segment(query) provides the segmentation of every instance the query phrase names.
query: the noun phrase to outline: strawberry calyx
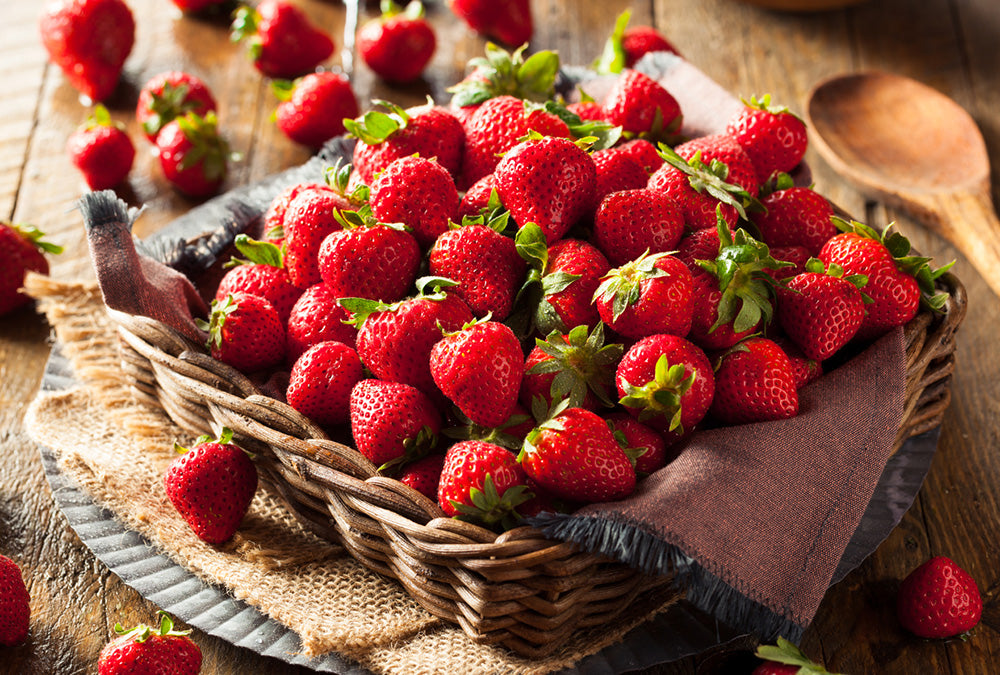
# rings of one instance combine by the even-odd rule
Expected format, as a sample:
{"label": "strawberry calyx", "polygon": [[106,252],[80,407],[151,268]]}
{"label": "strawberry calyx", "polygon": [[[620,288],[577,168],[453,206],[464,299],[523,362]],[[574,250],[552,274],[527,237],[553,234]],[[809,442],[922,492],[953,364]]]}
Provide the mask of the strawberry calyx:
{"label": "strawberry calyx", "polygon": [[600,74],[619,74],[626,67],[627,57],[623,42],[624,35],[631,17],[631,10],[626,8],[616,19],[612,32],[605,43],[602,53],[592,64],[593,70]]}
{"label": "strawberry calyx", "polygon": [[[207,443],[216,443],[220,445],[226,445],[231,444],[234,434],[233,430],[227,427],[223,427],[218,437],[214,438],[207,434],[199,436],[194,443],[194,447]],[[191,450],[175,441],[172,449],[179,454],[187,453]]]}
{"label": "strawberry calyx", "polygon": [[405,438],[402,442],[403,453],[378,467],[378,472],[383,474],[394,475],[405,465],[425,457],[438,441],[438,436],[429,426],[424,425],[415,436]]}
{"label": "strawberry calyx", "polygon": [[103,104],[97,103],[93,110],[84,123],[82,127],[85,131],[101,127],[110,127],[125,131],[125,125],[112,119],[110,112]]}
{"label": "strawberry calyx", "polygon": [[209,350],[221,348],[223,343],[223,328],[228,317],[239,308],[239,304],[231,292],[224,300],[213,299],[210,306],[210,313],[207,321],[198,317],[195,321],[198,328],[209,333],[205,345]]}
{"label": "strawberry calyx", "polygon": [[[840,265],[832,262],[828,267],[819,258],[811,257],[806,262],[804,266],[804,270],[811,273],[822,274],[837,278],[842,278],[850,283],[861,290],[868,283],[868,276],[863,274],[855,274],[844,277],[844,268]],[[862,292],[862,296],[866,304],[870,304],[873,300]]]}
{"label": "strawberry calyx", "polygon": [[591,152],[610,148],[616,145],[623,135],[623,127],[613,125],[609,122],[600,120],[584,120],[561,103],[554,100],[550,100],[545,102],[541,109],[560,118],[568,127],[573,138],[579,141],[587,141],[585,149]]}
{"label": "strawberry calyx", "polygon": [[[762,183],[757,196],[762,199],[774,193],[795,187],[795,182],[791,175],[785,172],[775,171],[767,180]],[[764,211],[767,209],[761,205]],[[813,186],[809,186],[811,190]]]}
{"label": "strawberry calyx", "polygon": [[749,108],[766,112],[773,115],[788,114],[800,121],[803,121],[801,117],[789,110],[786,106],[772,105],[771,100],[771,94],[768,93],[758,98],[754,95],[747,99],[741,97],[741,101],[745,106]]}
{"label": "strawberry calyx", "polygon": [[609,392],[613,385],[614,369],[624,350],[623,345],[618,343],[605,344],[604,323],[598,322],[591,332],[586,325],[576,326],[566,335],[554,330],[543,340],[536,337],[536,345],[548,358],[532,366],[527,373],[532,375],[555,374],[550,389],[552,401],[566,400],[569,407],[581,407],[589,391],[608,407],[614,407]]}
{"label": "strawberry calyx", "polygon": [[460,223],[449,221],[448,225],[449,229],[454,230],[475,225],[483,226],[505,236],[514,235],[510,230],[512,226],[516,229],[516,224],[510,220],[510,213],[500,202],[498,194],[495,188],[491,192],[487,205],[481,208],[479,215],[464,215]]}
{"label": "strawberry calyx", "polygon": [[776,260],[771,254],[767,245],[753,238],[744,229],[738,229],[734,236],[721,214],[721,209],[717,208],[717,224],[720,242],[720,250],[715,260],[695,260],[698,266],[718,279],[721,298],[719,302],[717,319],[708,332],[730,322],[737,333],[749,330],[762,321],[769,323],[773,315],[773,299],[778,282],[766,271],[792,266],[790,262]]}
{"label": "strawberry calyx", "polygon": [[230,40],[235,43],[244,42],[248,45],[250,55],[253,61],[257,61],[260,57],[262,52],[262,42],[258,32],[258,28],[261,18],[260,14],[252,7],[243,4],[233,13],[233,20],[230,27]]}
{"label": "strawberry calyx", "polygon": [[485,56],[472,59],[468,62],[472,69],[472,75],[446,90],[453,94],[452,103],[459,107],[473,106],[502,95],[511,95],[522,99],[541,102],[552,99],[555,94],[555,81],[560,68],[560,61],[557,53],[549,50],[541,50],[525,58],[526,44],[511,53],[489,41],[485,49]]}
{"label": "strawberry calyx", "polygon": [[187,82],[176,83],[165,82],[159,91],[151,91],[151,100],[149,106],[146,110],[147,115],[142,124],[143,129],[146,134],[154,137],[165,124],[172,120],[198,108],[200,102],[187,99],[190,88]]}
{"label": "strawberry calyx", "polygon": [[460,285],[456,281],[443,277],[425,276],[417,279],[415,283],[418,294],[394,303],[385,303],[381,301],[365,298],[351,297],[339,298],[338,303],[352,316],[344,322],[356,327],[360,330],[370,315],[383,312],[395,312],[406,303],[418,299],[423,299],[433,301],[442,301],[448,297],[445,289]]}
{"label": "strawberry calyx", "polygon": [[280,269],[284,268],[284,246],[280,247],[271,242],[254,239],[244,233],[236,236],[234,244],[238,251],[243,254],[245,258],[232,257],[223,266],[224,270],[242,265],[255,264],[271,266]]}
{"label": "strawberry calyx", "polygon": [[491,475],[487,473],[483,481],[483,488],[469,487],[469,504],[449,500],[458,513],[455,517],[461,520],[481,523],[491,526],[499,523],[504,529],[512,529],[522,517],[516,511],[516,507],[535,496],[526,485],[515,485],[508,488],[503,495],[499,494]]}
{"label": "strawberry calyx", "polygon": [[620,398],[619,403],[626,407],[639,410],[639,422],[661,417],[670,419],[668,430],[682,434],[684,432],[681,422],[682,405],[681,398],[692,387],[697,373],[686,375],[686,366],[681,363],[671,365],[666,354],[662,354],[655,363],[654,379],[642,385],[638,386],[626,383],[624,389],[625,394]]}
{"label": "strawberry calyx", "polygon": [[629,445],[624,433],[620,430],[614,427],[613,423],[609,419],[608,424],[612,434],[619,446],[628,458],[633,467],[635,467],[639,458],[646,454],[648,449],[644,447],[633,447]]}
{"label": "strawberry calyx", "polygon": [[406,128],[411,118],[408,112],[398,105],[381,99],[375,99],[372,104],[385,108],[388,112],[373,109],[366,112],[361,116],[355,119],[345,118],[343,122],[348,135],[353,136],[369,145],[377,145],[387,140],[399,130]]}
{"label": "strawberry calyx", "polygon": [[891,221],[881,233],[869,226],[854,220],[848,221],[835,215],[832,220],[840,232],[853,234],[880,242],[890,254],[898,270],[911,276],[916,280],[921,293],[920,305],[932,311],[940,313],[949,297],[948,293],[936,289],[936,280],[949,271],[955,264],[954,260],[936,269],[929,265],[933,258],[911,255],[912,248],[908,239],[894,228],[896,223]]}
{"label": "strawberry calyx", "polygon": [[593,297],[594,301],[611,302],[614,320],[618,319],[628,308],[639,302],[642,292],[642,282],[669,274],[655,265],[659,260],[676,252],[663,252],[650,255],[648,249],[637,258],[613,270],[604,276]]}
{"label": "strawberry calyx", "polygon": [[563,291],[581,276],[562,271],[546,272],[548,261],[548,244],[544,233],[536,223],[528,222],[517,230],[514,239],[517,253],[527,263],[528,269],[523,283],[515,296],[514,309],[507,322],[519,337],[528,336],[535,327],[544,334],[563,328],[561,321],[550,304],[544,301],[547,296]]}
{"label": "strawberry calyx", "polygon": [[825,667],[812,661],[795,645],[782,637],[778,637],[775,645],[760,645],[755,652],[755,656],[766,661],[788,665],[799,666],[798,675],[837,675],[829,673]]}
{"label": "strawberry calyx", "polygon": [[20,236],[37,248],[47,253],[54,254],[62,253],[64,249],[62,246],[42,240],[46,234],[33,225],[20,223],[5,223],[10,227]]}
{"label": "strawberry calyx", "polygon": [[659,153],[666,163],[687,175],[690,186],[699,193],[706,193],[719,201],[733,207],[743,220],[747,219],[747,207],[754,205],[754,208],[762,209],[757,199],[741,186],[727,181],[729,173],[729,165],[715,158],[707,165],[702,159],[702,151],[698,151],[687,161],[665,143],[659,143]]}
{"label": "strawberry calyx", "polygon": [[133,628],[129,629],[124,628],[121,623],[116,623],[114,627],[115,632],[120,636],[138,643],[143,643],[149,639],[149,637],[154,635],[162,637],[182,637],[192,634],[192,629],[182,631],[174,630],[174,625],[172,617],[162,610],[158,610],[157,614],[160,618],[159,626],[156,629],[145,624],[139,624]]}
{"label": "strawberry calyx", "polygon": [[175,119],[191,147],[184,155],[179,165],[180,170],[189,169],[201,163],[205,178],[210,181],[223,178],[226,172],[227,160],[237,158],[230,150],[228,143],[218,132],[217,117],[214,111],[209,111],[203,117],[191,111]]}
{"label": "strawberry calyx", "polygon": [[507,430],[514,428],[531,419],[527,414],[514,414],[498,427],[488,427],[477,424],[470,419],[455,406],[453,412],[458,424],[444,429],[441,434],[456,441],[473,440],[491,443],[512,450],[520,450],[522,439],[507,432]]}

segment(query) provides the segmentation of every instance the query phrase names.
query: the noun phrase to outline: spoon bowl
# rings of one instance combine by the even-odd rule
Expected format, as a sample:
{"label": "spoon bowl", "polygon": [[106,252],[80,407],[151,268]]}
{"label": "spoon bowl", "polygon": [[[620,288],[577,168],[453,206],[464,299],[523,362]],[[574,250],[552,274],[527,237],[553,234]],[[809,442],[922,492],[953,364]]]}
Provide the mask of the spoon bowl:
{"label": "spoon bowl", "polygon": [[810,94],[805,110],[815,147],[831,166],[864,193],[911,213],[960,249],[999,296],[1000,292],[1000,227],[990,199],[990,164],[985,142],[974,120],[960,105],[932,88],[902,76],[877,71],[838,76],[819,83]]}

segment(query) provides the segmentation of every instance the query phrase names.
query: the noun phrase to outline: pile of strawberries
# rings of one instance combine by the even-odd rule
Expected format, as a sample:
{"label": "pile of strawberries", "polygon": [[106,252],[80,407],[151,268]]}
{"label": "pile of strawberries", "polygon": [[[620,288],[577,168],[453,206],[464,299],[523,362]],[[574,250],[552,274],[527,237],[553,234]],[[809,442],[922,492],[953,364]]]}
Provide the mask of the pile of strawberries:
{"label": "pile of strawberries", "polygon": [[565,104],[553,93],[559,58],[553,52],[509,53],[491,44],[458,85],[450,107],[429,104],[406,110],[388,103],[344,124],[357,141],[350,164],[329,168],[326,182],[295,184],[274,199],[264,217],[263,240],[237,239],[242,255],[220,283],[206,329],[212,355],[244,372],[264,377],[289,368],[285,398],[290,405],[336,435],[350,433],[357,449],[385,472],[437,500],[444,512],[489,526],[508,527],[533,514],[629,496],[639,478],[664,466],[682,442],[700,427],[779,420],[799,413],[798,390],[861,345],[912,319],[922,304],[938,309],[946,297],[933,291],[936,275],[900,235],[837,219],[827,199],[788,178],[806,152],[806,128],[796,116],[763,100],[750,99],[721,134],[683,140],[680,105],[662,85],[637,70],[622,68],[603,100]]}

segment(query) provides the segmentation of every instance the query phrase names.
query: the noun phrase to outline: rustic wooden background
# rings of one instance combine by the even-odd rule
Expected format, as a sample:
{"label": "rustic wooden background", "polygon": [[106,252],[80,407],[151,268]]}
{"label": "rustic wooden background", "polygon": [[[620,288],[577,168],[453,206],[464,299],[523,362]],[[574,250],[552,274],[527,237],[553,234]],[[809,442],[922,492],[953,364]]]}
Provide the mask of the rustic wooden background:
{"label": "rustic wooden background", "polygon": [[[830,591],[802,645],[808,654],[841,673],[994,673],[1000,671],[1000,612],[996,599],[1000,569],[1000,507],[996,485],[1000,485],[1000,377],[998,300],[952,247],[907,218],[868,201],[840,180],[812,150],[809,155],[818,189],[858,217],[879,226],[896,219],[918,248],[941,262],[958,258],[956,269],[969,291],[970,312],[960,332],[953,396],[932,470],[917,500],[894,533],[867,562]],[[726,0],[534,0],[535,48],[557,49],[565,63],[584,64],[596,57],[616,15],[631,6],[634,24],[654,24],[698,67],[736,95],[769,93],[800,113],[808,90],[822,78],[847,71],[881,69],[914,77],[950,95],[973,114],[986,138],[994,166],[1000,166],[1000,3],[994,0],[872,0],[850,9],[810,14],[774,12]],[[49,349],[47,324],[29,308],[0,319],[0,551],[21,564],[32,599],[31,636],[24,646],[0,649],[0,671],[11,674],[95,673],[96,658],[114,623],[150,620],[156,608],[115,577],[83,546],[53,502],[36,448],[23,429],[24,411],[37,390]],[[132,118],[138,88],[152,75],[168,69],[185,69],[205,79],[218,97],[221,131],[244,159],[232,167],[227,190],[304,161],[309,154],[283,137],[269,120],[276,101],[238,46],[227,41],[227,18],[183,18],[168,0],[128,0],[137,20],[137,40],[116,95],[107,102],[115,117],[128,124],[139,153],[127,185],[119,193],[132,204],[147,206],[135,229],[140,236],[154,231],[195,204],[169,189]],[[67,251],[52,262],[52,274],[63,279],[89,275],[89,266],[81,221],[72,206],[84,188],[62,149],[68,136],[88,112],[57,69],[48,63],[36,31],[41,2],[8,0],[0,26],[0,218],[35,223]],[[894,620],[893,601],[897,584],[909,569],[936,554],[951,556],[978,579],[986,604],[982,623],[968,642],[922,642],[903,633]],[[352,79],[361,102],[387,97],[406,106],[431,95],[445,101],[444,88],[461,77],[466,60],[482,53],[482,39],[472,36],[439,1],[429,9],[440,45],[424,82],[404,88],[388,88],[360,66]],[[276,673],[305,672],[197,632],[208,673]],[[341,40],[346,9],[339,1],[301,0],[297,3]],[[698,672],[698,657],[650,671],[675,674]]]}

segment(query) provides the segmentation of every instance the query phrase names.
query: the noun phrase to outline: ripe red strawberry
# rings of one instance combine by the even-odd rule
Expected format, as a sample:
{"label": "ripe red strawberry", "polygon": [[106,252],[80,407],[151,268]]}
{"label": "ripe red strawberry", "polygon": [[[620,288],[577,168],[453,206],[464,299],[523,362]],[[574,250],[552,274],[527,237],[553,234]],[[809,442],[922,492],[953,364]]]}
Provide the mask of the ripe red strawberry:
{"label": "ripe red strawberry", "polygon": [[311,189],[319,183],[296,183],[286,187],[270,201],[262,217],[262,231],[267,241],[280,247],[284,240],[284,219],[288,206],[295,197],[304,189]]}
{"label": "ripe red strawberry", "polygon": [[109,97],[116,88],[124,63],[131,51],[135,38],[135,20],[125,0],[61,0],[47,6],[41,16],[39,25],[42,42],[51,59],[62,71],[71,84],[92,102],[102,101]]}
{"label": "ripe red strawberry", "polygon": [[405,110],[387,102],[377,101],[389,111],[370,110],[357,119],[344,121],[347,132],[358,139],[353,155],[353,162],[356,178],[369,186],[378,174],[399,158],[415,155],[428,159],[432,158],[442,166],[457,180],[461,173],[466,140],[464,129],[458,119],[446,109],[431,105],[426,105]]}
{"label": "ripe red strawberry", "polygon": [[457,443],[449,448],[446,454],[441,474],[438,493],[438,503],[447,515],[491,526],[498,524],[506,530],[516,524],[519,518],[517,507],[532,495],[527,490],[525,473],[510,450],[487,442],[470,440]]}
{"label": "ripe red strawberry", "polygon": [[575,114],[585,121],[607,121],[607,115],[602,105],[595,100],[590,99],[568,103],[566,109]]}
{"label": "ripe red strawberry", "polygon": [[30,617],[30,597],[25,585],[20,569],[14,561],[4,555],[0,555],[0,645],[12,647],[24,641],[27,637],[29,631]]}
{"label": "ripe red strawberry", "polygon": [[411,462],[425,455],[436,443],[441,430],[441,417],[433,401],[423,392],[407,384],[371,379],[362,379],[354,385],[349,398],[349,412],[352,434],[358,451],[380,468],[395,468],[402,463]]}
{"label": "ripe red strawberry", "polygon": [[901,583],[897,597],[897,615],[901,625],[907,630],[919,637],[933,639],[954,637],[971,631],[979,622],[982,612],[982,599],[975,581],[970,574],[947,557],[938,556],[930,559],[911,572]]}
{"label": "ripe red strawberry", "polygon": [[668,460],[666,443],[661,435],[657,431],[625,413],[614,413],[605,417],[606,421],[619,443],[628,453],[633,452],[637,454],[635,461],[635,470],[638,477],[646,476],[665,466]]}
{"label": "ripe red strawberry", "polygon": [[609,148],[591,153],[597,174],[596,186],[594,195],[595,207],[607,196],[615,192],[645,188],[648,182],[649,175],[640,161],[628,153],[615,148]]}
{"label": "ripe red strawberry", "polygon": [[596,414],[582,408],[567,408],[528,434],[518,459],[528,476],[545,491],[556,497],[582,503],[613,501],[627,497],[635,488],[636,477],[632,462],[618,443],[604,420]]}
{"label": "ripe red strawberry", "polygon": [[164,611],[157,611],[161,621],[157,628],[141,624],[127,631],[120,623],[115,625],[115,632],[120,636],[105,645],[98,656],[98,675],[151,675],[155,673],[169,673],[173,675],[196,675],[201,671],[202,655],[200,648],[189,637],[191,630],[180,631],[174,630],[173,621]]}
{"label": "ripe red strawberry", "polygon": [[343,228],[338,216],[339,212],[354,210],[357,206],[339,187],[343,179],[338,178],[337,187],[321,184],[304,185],[289,201],[285,209],[281,227],[284,239],[285,254],[284,258],[291,282],[301,288],[307,288],[321,282],[318,258],[320,248],[323,242],[331,233]]}
{"label": "ripe red strawberry", "polygon": [[318,148],[328,140],[345,133],[344,118],[355,118],[359,113],[359,104],[348,79],[344,74],[325,71],[308,74],[293,81],[279,80],[272,82],[272,90],[280,101],[275,111],[275,121],[279,129],[289,138],[295,142],[311,148]]}
{"label": "ripe red strawberry", "polygon": [[882,233],[855,221],[849,222],[836,218],[834,222],[841,232],[825,244],[818,257],[826,264],[838,264],[847,275],[862,274],[868,278],[864,293],[873,301],[866,305],[867,313],[858,334],[858,338],[868,340],[880,336],[892,328],[906,324],[914,317],[921,305],[938,312],[947,300],[948,294],[935,290],[935,280],[950,269],[953,262],[935,270],[929,266],[930,258],[912,255],[909,241],[890,226]]}
{"label": "ripe red strawberry", "polygon": [[135,154],[134,147],[122,124],[113,122],[107,109],[102,105],[98,104],[84,126],[73,133],[69,138],[67,144],[67,151],[71,161],[80,171],[91,190],[97,190],[113,188],[124,180],[131,169]]}
{"label": "ripe red strawberry", "polygon": [[535,346],[529,353],[524,364],[524,374],[519,395],[520,401],[527,408],[534,409],[540,399],[547,410],[563,399],[568,399],[570,407],[580,407],[595,410],[601,405],[612,407],[613,369],[623,352],[622,345],[614,343],[606,344],[603,325],[599,323],[590,331],[586,325],[578,325],[565,334],[554,331],[544,340],[536,338]]}
{"label": "ripe red strawberry", "polygon": [[685,234],[680,241],[675,256],[695,271],[698,267],[697,260],[712,261],[718,257],[721,246],[718,228],[695,230]]}
{"label": "ripe red strawberry", "polygon": [[216,114],[210,110],[204,118],[190,112],[167,123],[160,131],[156,138],[156,145],[161,167],[165,177],[179,190],[190,197],[204,197],[217,192],[227,176],[230,153],[227,143],[218,132]]}
{"label": "ripe red strawberry", "polygon": [[781,262],[790,263],[787,267],[783,266],[775,269],[765,269],[764,271],[777,281],[780,281],[792,277],[805,271],[805,265],[811,257],[808,250],[801,246],[791,245],[793,246],[778,246],[770,247],[770,253],[772,257]]}
{"label": "ripe red strawberry", "polygon": [[222,303],[230,293],[243,292],[262,297],[274,307],[283,323],[287,322],[292,308],[302,294],[302,290],[292,284],[284,267],[282,252],[278,247],[267,242],[255,241],[243,233],[236,237],[235,244],[240,253],[246,256],[245,260],[233,257],[227,265],[229,269],[220,280],[214,299]]}
{"label": "ripe red strawberry", "polygon": [[257,469],[245,450],[232,442],[232,431],[225,427],[217,440],[207,436],[199,437],[190,450],[175,444],[175,451],[183,453],[170,463],[164,476],[164,486],[167,497],[198,537],[208,543],[218,545],[228,541],[237,530],[255,495],[258,483]]}
{"label": "ripe red strawberry", "polygon": [[602,320],[618,334],[635,339],[658,333],[666,333],[683,337],[691,331],[694,302],[692,273],[686,265],[669,253],[643,254],[636,259],[608,272],[595,292],[594,300]]}
{"label": "ripe red strawberry", "polygon": [[292,363],[311,346],[322,341],[336,341],[352,347],[356,346],[357,329],[349,323],[350,315],[338,302],[339,298],[330,291],[325,284],[320,283],[310,287],[303,292],[292,308],[287,321],[287,361]]}
{"label": "ripe red strawberry", "polygon": [[485,36],[495,39],[508,46],[517,47],[530,41],[533,31],[533,22],[530,4],[530,0],[450,0],[450,6],[453,12],[473,30]]}
{"label": "ripe red strawberry", "polygon": [[[358,325],[357,350],[365,366],[379,379],[407,383],[430,395],[439,394],[430,371],[429,358],[432,347],[441,339],[442,330],[449,331],[458,330],[474,318],[465,303],[455,295],[438,289],[445,285],[438,279],[431,278],[417,280],[418,295],[390,305],[362,299],[342,299],[341,304],[354,315],[354,322]],[[433,286],[434,293],[426,293],[429,285]]]}
{"label": "ripe red strawberry", "polygon": [[612,148],[614,152],[628,155],[641,164],[644,168],[647,174],[651,175],[665,162],[654,144],[644,139],[632,139]]}
{"label": "ripe red strawberry", "polygon": [[536,310],[535,325],[540,334],[546,335],[554,331],[566,333],[577,326],[585,326],[589,329],[594,328],[601,319],[593,300],[593,295],[600,284],[600,280],[610,269],[610,264],[604,255],[594,246],[586,241],[575,239],[561,239],[545,249],[544,237],[537,228],[526,227],[519,230],[518,241],[524,251],[525,242],[532,238],[532,232],[537,231],[538,244],[531,250],[538,250],[544,254],[541,258],[529,255],[537,260],[533,264],[541,273],[542,297]]}
{"label": "ripe red strawberry", "polygon": [[496,320],[504,320],[509,316],[513,308],[515,296],[525,277],[526,264],[517,251],[514,240],[501,234],[496,228],[502,229],[506,219],[502,218],[487,225],[480,223],[482,218],[448,230],[440,235],[430,249],[429,260],[431,274],[450,279],[458,283],[453,292],[463,299],[475,316],[482,317],[489,314]]}
{"label": "ripe red strawberry", "polygon": [[798,412],[798,400],[795,376],[788,357],[778,345],[766,338],[752,337],[738,343],[721,357],[715,373],[715,392],[710,411],[714,418],[725,424],[740,424],[794,417]]}
{"label": "ripe red strawberry", "polygon": [[656,81],[643,73],[630,69],[625,69],[619,75],[602,103],[606,113],[606,119],[614,125],[622,127],[625,132],[648,140],[670,142],[675,139],[682,125],[683,117],[679,104],[672,94]]}
{"label": "ripe red strawberry", "polygon": [[355,350],[340,342],[326,341],[312,345],[296,360],[291,370],[286,396],[287,401],[290,406],[320,425],[333,425],[345,423],[349,418],[351,389],[363,378],[362,365]]}
{"label": "ripe red strawberry", "polygon": [[861,289],[866,287],[867,278],[862,275],[843,276],[843,270],[835,264],[827,270],[819,259],[811,259],[807,264],[805,272],[788,280],[785,287],[778,289],[778,316],[782,329],[802,351],[807,357],[820,361],[828,359],[854,338],[864,319],[865,305]]}
{"label": "ripe red strawberry", "polygon": [[488,427],[499,427],[510,417],[517,401],[524,369],[524,358],[519,341],[512,330],[503,323],[487,320],[467,324],[457,331],[443,331],[444,337],[434,345],[430,352],[430,371],[434,381],[443,393],[474,423]]}
{"label": "ripe red strawberry", "polygon": [[520,228],[529,223],[535,223],[541,228],[549,245],[562,238],[570,228],[582,218],[593,204],[596,176],[594,162],[587,153],[569,139],[549,136],[531,138],[512,147],[497,164],[495,172],[496,189],[502,203],[509,211]]}
{"label": "ripe red strawberry", "polygon": [[801,388],[820,377],[823,373],[822,362],[807,357],[787,336],[776,336],[772,338],[787,355],[791,364],[794,375],[797,389]]}
{"label": "ripe red strawberry", "polygon": [[804,122],[785,107],[771,105],[771,98],[768,94],[759,99],[752,97],[749,101],[743,100],[744,106],[729,122],[726,132],[734,137],[744,149],[754,165],[758,179],[763,184],[775,171],[788,172],[797,166],[803,158],[808,145],[807,132]]}
{"label": "ripe red strawberry", "polygon": [[364,24],[359,31],[357,38],[357,49],[363,61],[382,79],[395,83],[407,83],[419,78],[436,50],[436,36],[431,26],[424,17],[424,8],[420,0],[411,0],[404,9],[391,0],[383,5],[382,15]]}
{"label": "ripe red strawberry", "polygon": [[784,638],[778,637],[775,645],[761,645],[754,654],[765,661],[754,669],[751,675],[830,675],[823,666],[812,661],[796,646]]}
{"label": "ripe red strawberry", "polygon": [[811,188],[794,186],[787,174],[782,174],[774,189],[761,198],[761,203],[767,211],[751,213],[751,219],[760,231],[762,241],[772,247],[791,246],[797,245],[806,248],[810,255],[817,255],[825,243],[839,232],[833,221],[834,210],[827,199]]}
{"label": "ripe red strawberry", "polygon": [[276,309],[266,300],[258,296],[240,292],[229,294],[224,301],[213,300],[211,304],[211,314],[208,321],[198,320],[199,327],[210,334],[206,344],[214,358],[228,364],[244,373],[250,373],[277,365],[284,360],[286,353],[285,329]]}
{"label": "ripe red strawberry", "polygon": [[438,494],[440,479],[444,464],[445,454],[434,453],[404,466],[398,480],[430,499],[436,502]]}
{"label": "ripe red strawberry", "polygon": [[612,264],[620,266],[638,258],[644,253],[656,254],[675,251],[684,231],[683,215],[675,203],[663,193],[644,188],[611,193],[604,198],[594,215],[594,241]]}
{"label": "ripe red strawberry", "polygon": [[13,224],[0,221],[0,317],[30,302],[32,298],[20,292],[26,272],[30,271],[48,275],[49,265],[44,252],[57,254],[63,251],[62,247],[41,240],[44,235],[33,226]]}
{"label": "ripe red strawberry", "polygon": [[480,105],[466,124],[466,151],[462,178],[460,182],[462,186],[471,185],[484,176],[494,172],[500,160],[500,156],[505,154],[533,130],[541,135],[569,138],[571,134],[568,125],[557,116],[511,95],[502,95],[491,98]]}
{"label": "ripe red strawberry", "polygon": [[286,0],[262,0],[255,9],[245,5],[237,10],[232,26],[233,41],[246,41],[255,67],[266,77],[290,79],[311,71],[333,54],[334,44],[329,35],[314,25],[304,11]]}
{"label": "ripe red strawberry", "polygon": [[703,351],[688,340],[674,335],[661,334],[649,336],[638,341],[625,353],[618,365],[615,377],[620,401],[630,415],[664,434],[666,442],[671,443],[684,434],[690,433],[705,416],[711,404],[715,390],[715,380],[712,367]]}
{"label": "ripe red strawberry", "polygon": [[460,199],[454,181],[446,168],[434,160],[412,155],[395,160],[378,174],[371,186],[370,197],[371,210],[375,218],[384,223],[402,223],[410,229],[419,245],[425,249],[430,247],[439,236],[448,230],[449,222],[456,220]]}
{"label": "ripe red strawberry", "polygon": [[191,112],[203,117],[209,112],[217,109],[217,104],[213,95],[207,85],[199,78],[189,73],[181,71],[167,71],[154,76],[144,84],[139,93],[136,109],[136,119],[149,141],[153,143],[162,127],[174,119]]}
{"label": "ripe red strawberry", "polygon": [[359,297],[391,303],[402,299],[415,281],[421,261],[420,248],[414,236],[397,224],[390,225],[379,223],[371,219],[355,218],[350,212],[346,212],[342,222],[344,229],[332,232],[323,240],[318,253],[320,276],[330,292],[337,297]]}

